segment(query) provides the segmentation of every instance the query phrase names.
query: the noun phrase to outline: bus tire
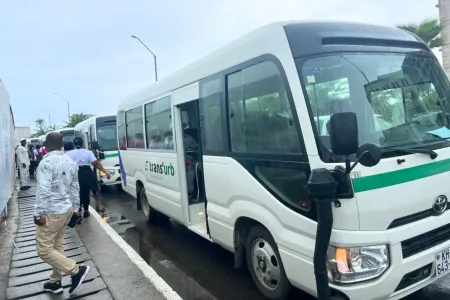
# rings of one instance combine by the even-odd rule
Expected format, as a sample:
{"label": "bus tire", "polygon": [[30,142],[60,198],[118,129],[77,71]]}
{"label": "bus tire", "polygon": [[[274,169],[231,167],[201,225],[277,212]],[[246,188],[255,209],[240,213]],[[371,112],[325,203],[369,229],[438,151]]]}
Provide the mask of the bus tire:
{"label": "bus tire", "polygon": [[272,300],[284,300],[288,298],[292,287],[286,275],[283,264],[281,260],[277,246],[272,236],[267,229],[259,225],[251,228],[247,236],[246,249],[246,261],[253,280],[261,294],[266,298]]}
{"label": "bus tire", "polygon": [[158,212],[152,208],[149,204],[145,188],[141,187],[139,196],[141,208],[144,214],[145,218],[147,222],[152,224],[156,224],[158,220]]}

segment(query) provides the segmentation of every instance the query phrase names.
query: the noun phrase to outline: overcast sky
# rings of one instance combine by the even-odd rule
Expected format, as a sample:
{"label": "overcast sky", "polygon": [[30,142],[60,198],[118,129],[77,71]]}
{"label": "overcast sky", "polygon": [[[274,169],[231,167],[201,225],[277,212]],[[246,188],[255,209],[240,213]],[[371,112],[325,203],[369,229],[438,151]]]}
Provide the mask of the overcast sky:
{"label": "overcast sky", "polygon": [[154,81],[153,57],[130,35],[134,34],[141,38],[158,57],[158,66],[160,78],[203,56],[251,30],[274,21],[285,20],[337,20],[356,21],[393,26],[397,24],[420,21],[426,17],[438,17],[437,0],[228,0],[137,0],[129,1],[79,0],[75,1],[24,0],[20,1],[0,1],[0,76],[10,94],[17,125],[33,125],[37,118],[49,119],[46,110],[51,116],[52,123],[62,125],[67,119],[67,104],[52,93],[58,92],[70,101],[71,113],[115,114],[117,104],[124,98]]}

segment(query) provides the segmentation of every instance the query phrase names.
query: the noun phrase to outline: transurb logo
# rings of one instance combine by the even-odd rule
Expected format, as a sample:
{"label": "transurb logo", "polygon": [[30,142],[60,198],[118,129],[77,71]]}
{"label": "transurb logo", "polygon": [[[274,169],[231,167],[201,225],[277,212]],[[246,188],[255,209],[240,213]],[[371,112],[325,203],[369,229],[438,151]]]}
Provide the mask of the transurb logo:
{"label": "transurb logo", "polygon": [[146,161],[145,166],[145,170],[153,173],[158,174],[169,176],[174,176],[175,174],[175,169],[172,164],[173,163],[169,163],[169,165],[165,165],[164,161],[160,164],[153,163],[150,161]]}

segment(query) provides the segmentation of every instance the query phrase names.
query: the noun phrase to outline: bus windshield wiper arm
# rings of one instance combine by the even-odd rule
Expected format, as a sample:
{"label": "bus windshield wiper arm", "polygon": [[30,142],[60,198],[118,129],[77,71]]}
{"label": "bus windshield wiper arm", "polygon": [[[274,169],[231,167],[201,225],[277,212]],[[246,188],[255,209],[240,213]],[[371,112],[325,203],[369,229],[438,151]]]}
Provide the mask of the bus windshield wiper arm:
{"label": "bus windshield wiper arm", "polygon": [[433,160],[438,157],[438,154],[434,151],[430,149],[413,149],[405,148],[387,147],[382,148],[385,149],[389,150],[415,154],[417,153],[422,154],[427,154],[431,157],[429,158],[433,159]]}

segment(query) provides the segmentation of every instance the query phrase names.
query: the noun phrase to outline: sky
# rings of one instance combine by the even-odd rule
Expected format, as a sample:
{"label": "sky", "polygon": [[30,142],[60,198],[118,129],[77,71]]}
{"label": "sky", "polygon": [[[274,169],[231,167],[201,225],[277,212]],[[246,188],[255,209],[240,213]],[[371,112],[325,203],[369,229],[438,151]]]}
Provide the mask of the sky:
{"label": "sky", "polygon": [[392,26],[419,21],[431,17],[438,17],[437,0],[213,0],[139,0],[127,1],[81,0],[73,1],[39,0],[5,1],[0,1],[0,77],[10,95],[16,126],[34,126],[34,121],[40,117],[47,122],[50,116],[52,124],[63,125],[68,119],[66,102],[53,94],[57,92],[70,102],[70,113],[114,114],[120,101],[155,81],[153,57],[137,40],[131,38],[132,33],[137,36],[157,55],[158,75],[160,79],[252,30],[271,22],[285,20],[334,20],[353,21]]}

